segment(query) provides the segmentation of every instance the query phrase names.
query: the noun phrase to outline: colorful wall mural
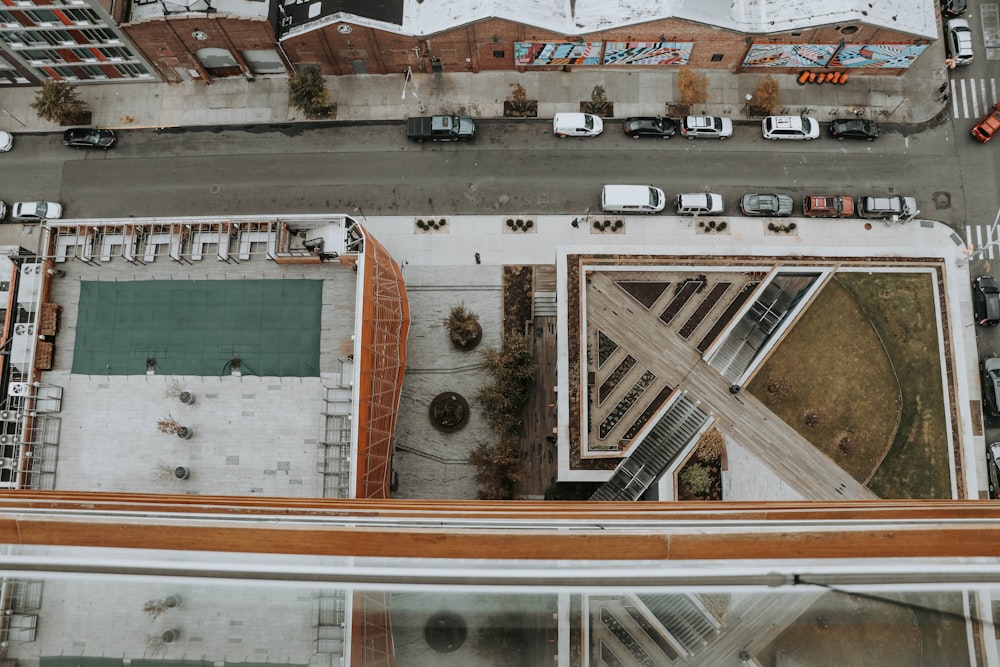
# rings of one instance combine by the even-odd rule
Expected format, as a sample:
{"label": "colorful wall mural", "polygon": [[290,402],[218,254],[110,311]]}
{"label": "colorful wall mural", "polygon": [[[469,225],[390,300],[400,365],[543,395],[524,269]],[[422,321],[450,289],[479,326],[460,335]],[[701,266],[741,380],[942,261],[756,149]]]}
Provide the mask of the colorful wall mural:
{"label": "colorful wall mural", "polygon": [[687,64],[694,46],[694,42],[606,42],[603,64],[632,65],[683,65]]}
{"label": "colorful wall mural", "polygon": [[602,42],[581,43],[575,42],[553,43],[529,42],[514,42],[515,64],[519,66],[572,65],[599,65]]}
{"label": "colorful wall mural", "polygon": [[838,44],[752,44],[743,61],[742,67],[763,67],[786,68],[813,67],[826,67],[837,50]]}
{"label": "colorful wall mural", "polygon": [[863,45],[847,44],[841,48],[829,65],[831,67],[858,68],[908,68],[924,51],[930,45],[924,44],[919,45],[911,44],[867,44]]}

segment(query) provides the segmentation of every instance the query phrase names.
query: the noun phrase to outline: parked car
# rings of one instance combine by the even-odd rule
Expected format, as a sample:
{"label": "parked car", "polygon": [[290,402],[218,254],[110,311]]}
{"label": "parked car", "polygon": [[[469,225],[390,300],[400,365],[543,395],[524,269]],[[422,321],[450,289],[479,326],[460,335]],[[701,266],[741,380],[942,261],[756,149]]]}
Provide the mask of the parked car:
{"label": "parked car", "polygon": [[992,275],[985,274],[977,277],[974,282],[973,291],[974,319],[979,325],[994,326],[1000,324],[1000,289],[996,280]]}
{"label": "parked car", "polygon": [[421,143],[428,140],[439,142],[464,141],[474,138],[475,132],[475,124],[472,118],[449,115],[437,115],[422,117],[411,117],[407,119],[407,138]]}
{"label": "parked car", "polygon": [[993,416],[1000,416],[1000,408],[998,408],[997,397],[1000,393],[1000,358],[995,358],[991,357],[982,360],[980,364],[980,368],[982,376],[982,384],[986,409],[989,414]]}
{"label": "parked car", "polygon": [[722,214],[724,209],[722,197],[718,194],[708,193],[690,193],[678,195],[675,200],[676,210],[679,215]]}
{"label": "parked car", "polygon": [[987,462],[989,490],[991,499],[996,499],[1000,498],[1000,481],[997,480],[1000,478],[1000,469],[997,468],[1000,466],[1000,443],[992,443],[987,448]]}
{"label": "parked car", "polygon": [[687,116],[682,120],[680,130],[682,135],[689,139],[708,138],[724,140],[732,136],[733,132],[733,125],[730,118],[715,116]]}
{"label": "parked car", "polygon": [[1000,102],[997,102],[994,106],[986,115],[986,116],[973,127],[971,131],[972,136],[977,140],[983,143],[989,142],[1000,130]]}
{"label": "parked car", "polygon": [[662,117],[634,117],[626,119],[624,126],[624,133],[635,139],[642,137],[650,137],[667,139],[673,136],[676,130],[675,122],[670,119]]}
{"label": "parked car", "polygon": [[974,58],[972,40],[972,34],[967,20],[958,18],[947,20],[946,39],[946,45],[949,57],[958,65],[968,65],[972,63]]}
{"label": "parked car", "polygon": [[76,148],[92,148],[109,149],[115,144],[116,136],[112,130],[95,128],[70,128],[65,131],[63,135],[63,142],[65,146]]}
{"label": "parked car", "polygon": [[819,137],[819,124],[814,118],[807,116],[768,116],[762,120],[762,133],[764,138],[770,140],[811,140]]}
{"label": "parked car", "polygon": [[13,136],[10,132],[0,131],[0,152],[7,152],[11,150],[13,146]]}
{"label": "parked car", "polygon": [[61,204],[54,202],[17,202],[12,205],[11,216],[11,222],[38,222],[44,219],[57,219],[61,218],[63,210]]}
{"label": "parked car", "polygon": [[791,216],[793,209],[793,201],[790,196],[781,194],[745,194],[741,201],[740,207],[745,216],[763,216],[778,217]]}
{"label": "parked car", "polygon": [[1,223],[4,219],[6,215],[7,209],[6,205],[4,202],[0,201],[0,221]]}
{"label": "parked car", "polygon": [[602,191],[602,210],[606,212],[625,213],[653,213],[662,211],[665,206],[665,194],[662,190],[651,185],[605,185]]}
{"label": "parked car", "polygon": [[810,217],[828,217],[833,218],[854,216],[854,202],[851,197],[839,195],[811,195],[803,198],[803,215]]}
{"label": "parked car", "polygon": [[911,219],[919,214],[915,198],[895,195],[891,196],[863,196],[856,199],[858,215],[863,218],[892,220],[894,221]]}
{"label": "parked car", "polygon": [[949,16],[958,16],[965,13],[967,9],[967,0],[942,0],[941,4],[942,14]]}
{"label": "parked car", "polygon": [[603,133],[603,120],[596,115],[583,113],[556,113],[553,119],[553,133],[560,138],[571,137],[595,137]]}
{"label": "parked car", "polygon": [[829,129],[830,135],[840,140],[848,138],[872,141],[879,136],[880,130],[879,125],[876,121],[858,118],[849,118],[847,119],[834,119],[829,125]]}

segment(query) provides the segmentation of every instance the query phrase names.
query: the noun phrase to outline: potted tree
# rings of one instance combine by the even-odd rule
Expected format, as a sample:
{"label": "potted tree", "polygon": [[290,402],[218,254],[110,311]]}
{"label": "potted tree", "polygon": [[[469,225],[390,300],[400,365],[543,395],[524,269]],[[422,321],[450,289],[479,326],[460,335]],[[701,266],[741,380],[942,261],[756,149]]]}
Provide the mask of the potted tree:
{"label": "potted tree", "polygon": [[173,380],[167,387],[164,394],[169,398],[178,398],[183,404],[190,405],[195,402],[195,398],[192,393],[184,389],[178,380]]}
{"label": "potted tree", "polygon": [[180,606],[181,600],[180,595],[170,595],[164,598],[147,600],[143,607],[143,612],[150,616],[153,621],[166,611]]}
{"label": "potted tree", "polygon": [[469,310],[462,303],[452,307],[448,317],[445,321],[445,326],[448,332],[449,338],[455,347],[462,350],[470,350],[476,347],[482,339],[482,328],[480,324],[478,315]]}
{"label": "potted tree", "polygon": [[186,440],[191,438],[193,434],[193,430],[189,427],[183,426],[178,422],[169,414],[157,421],[157,427],[160,432],[169,435],[176,435],[182,439]]}

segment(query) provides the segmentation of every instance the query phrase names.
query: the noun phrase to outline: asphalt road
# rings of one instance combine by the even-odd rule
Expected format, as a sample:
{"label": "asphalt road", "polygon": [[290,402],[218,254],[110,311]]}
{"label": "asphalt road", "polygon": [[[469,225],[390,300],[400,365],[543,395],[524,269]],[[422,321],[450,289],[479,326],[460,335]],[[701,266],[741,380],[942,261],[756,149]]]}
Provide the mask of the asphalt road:
{"label": "asphalt road", "polygon": [[724,195],[728,213],[736,215],[739,196],[750,191],[785,192],[799,198],[807,193],[860,194],[892,192],[916,195],[925,215],[963,228],[964,200],[962,162],[948,127],[917,132],[886,125],[878,142],[834,141],[825,137],[813,142],[769,142],[761,139],[757,123],[741,124],[729,141],[629,139],[623,135],[620,122],[610,121],[603,136],[593,139],[555,139],[547,121],[482,121],[475,141],[461,144],[418,144],[405,141],[403,124],[280,128],[141,131],[122,133],[119,146],[108,152],[66,150],[55,135],[20,137],[17,150],[6,156],[13,165],[2,195],[8,199],[52,198],[64,202],[69,217],[109,217],[309,212],[363,208],[368,215],[516,213],[582,213],[587,207],[597,211],[601,186],[607,183],[650,183],[662,187],[670,196],[682,192],[710,190]]}

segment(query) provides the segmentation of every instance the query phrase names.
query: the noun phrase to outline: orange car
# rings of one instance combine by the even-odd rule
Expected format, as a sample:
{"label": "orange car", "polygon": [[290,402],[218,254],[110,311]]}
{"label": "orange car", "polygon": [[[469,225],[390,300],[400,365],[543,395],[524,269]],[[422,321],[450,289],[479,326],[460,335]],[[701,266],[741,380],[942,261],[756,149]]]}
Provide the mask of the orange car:
{"label": "orange car", "polygon": [[851,197],[845,196],[806,196],[803,201],[803,212],[805,216],[814,217],[851,217],[854,213],[854,203]]}
{"label": "orange car", "polygon": [[983,119],[972,128],[971,133],[974,138],[983,143],[989,142],[1000,130],[1000,102],[998,102]]}

